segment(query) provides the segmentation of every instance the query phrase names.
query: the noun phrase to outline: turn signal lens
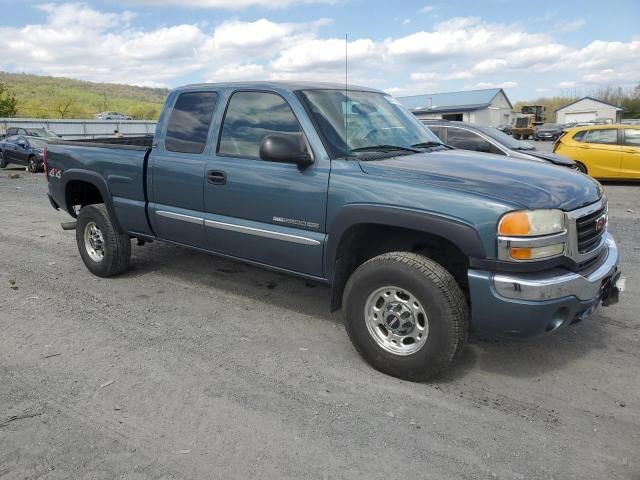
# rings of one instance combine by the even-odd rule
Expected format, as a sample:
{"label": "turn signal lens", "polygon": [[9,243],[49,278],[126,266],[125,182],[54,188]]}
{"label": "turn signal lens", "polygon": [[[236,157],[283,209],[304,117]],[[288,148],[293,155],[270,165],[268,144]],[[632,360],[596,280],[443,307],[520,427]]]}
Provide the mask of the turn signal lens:
{"label": "turn signal lens", "polygon": [[500,221],[498,228],[498,232],[500,235],[511,236],[527,236],[530,232],[530,227],[529,218],[526,212],[521,211],[505,214]]}
{"label": "turn signal lens", "polygon": [[532,258],[532,255],[531,248],[517,247],[513,247],[510,249],[510,253],[511,257],[517,260],[527,260]]}
{"label": "turn signal lens", "polygon": [[543,247],[511,247],[509,251],[512,258],[516,260],[535,260],[552,257],[562,254],[564,250],[564,243],[560,243]]}

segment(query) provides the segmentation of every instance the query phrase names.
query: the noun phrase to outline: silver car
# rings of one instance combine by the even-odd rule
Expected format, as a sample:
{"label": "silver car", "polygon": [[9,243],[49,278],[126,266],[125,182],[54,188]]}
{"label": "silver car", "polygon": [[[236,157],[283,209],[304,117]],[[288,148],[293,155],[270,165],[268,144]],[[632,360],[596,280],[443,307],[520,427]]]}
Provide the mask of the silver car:
{"label": "silver car", "polygon": [[95,115],[95,119],[100,120],[131,120],[133,119],[129,116],[125,114],[118,112],[102,112]]}

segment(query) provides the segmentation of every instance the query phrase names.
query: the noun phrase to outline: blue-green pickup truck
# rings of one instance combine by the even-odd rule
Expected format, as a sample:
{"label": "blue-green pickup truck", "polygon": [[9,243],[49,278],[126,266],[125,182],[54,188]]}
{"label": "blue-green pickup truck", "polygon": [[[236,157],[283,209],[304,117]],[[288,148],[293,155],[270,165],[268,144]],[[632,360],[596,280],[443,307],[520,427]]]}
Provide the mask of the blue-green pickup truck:
{"label": "blue-green pickup truck", "polygon": [[346,329],[356,349],[374,368],[405,379],[424,380],[449,367],[464,346],[469,331],[520,338],[540,337],[589,316],[598,305],[618,301],[618,247],[607,230],[607,203],[600,185],[588,176],[547,163],[452,149],[444,144],[392,97],[374,89],[318,83],[259,83],[195,84],[170,92],[153,138],[97,143],[51,142],[45,155],[50,203],[76,217],[76,240],[82,260],[91,272],[105,278],[125,271],[130,263],[131,239],[168,242],[331,284],[331,309],[342,308]]}

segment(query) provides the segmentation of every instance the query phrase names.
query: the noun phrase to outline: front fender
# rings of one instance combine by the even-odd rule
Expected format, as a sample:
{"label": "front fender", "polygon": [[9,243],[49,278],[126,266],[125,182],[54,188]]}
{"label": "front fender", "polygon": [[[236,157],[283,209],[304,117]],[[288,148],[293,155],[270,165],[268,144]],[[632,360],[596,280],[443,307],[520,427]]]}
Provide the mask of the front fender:
{"label": "front fender", "polygon": [[327,278],[331,280],[334,276],[339,244],[345,232],[350,228],[359,224],[373,224],[410,229],[441,237],[453,243],[466,255],[473,258],[485,258],[485,250],[477,231],[473,226],[463,223],[458,220],[435,214],[410,209],[366,204],[354,204],[342,207],[328,229],[329,234],[325,248],[324,269]]}

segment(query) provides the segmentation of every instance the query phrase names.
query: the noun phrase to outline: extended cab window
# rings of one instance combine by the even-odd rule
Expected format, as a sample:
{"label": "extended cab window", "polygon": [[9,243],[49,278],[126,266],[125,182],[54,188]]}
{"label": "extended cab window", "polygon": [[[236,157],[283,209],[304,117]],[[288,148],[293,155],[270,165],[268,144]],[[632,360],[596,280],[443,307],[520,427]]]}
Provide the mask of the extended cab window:
{"label": "extended cab window", "polygon": [[266,136],[276,134],[302,134],[301,129],[295,116],[290,107],[283,98],[276,94],[263,92],[237,92],[232,95],[224,118],[218,151],[219,155],[224,155],[249,158],[259,158],[259,153],[261,142]]}
{"label": "extended cab window", "polygon": [[447,130],[447,144],[457,148],[462,149],[488,153],[501,154],[505,154],[492,144],[480,136],[472,132],[458,128],[448,127]]}
{"label": "extended cab window", "polygon": [[584,142],[588,143],[609,144],[617,144],[617,129],[602,129],[590,130],[586,133]]}
{"label": "extended cab window", "polygon": [[187,92],[179,95],[171,114],[165,138],[165,147],[167,151],[197,154],[202,153],[205,147],[217,97],[217,92]]}

